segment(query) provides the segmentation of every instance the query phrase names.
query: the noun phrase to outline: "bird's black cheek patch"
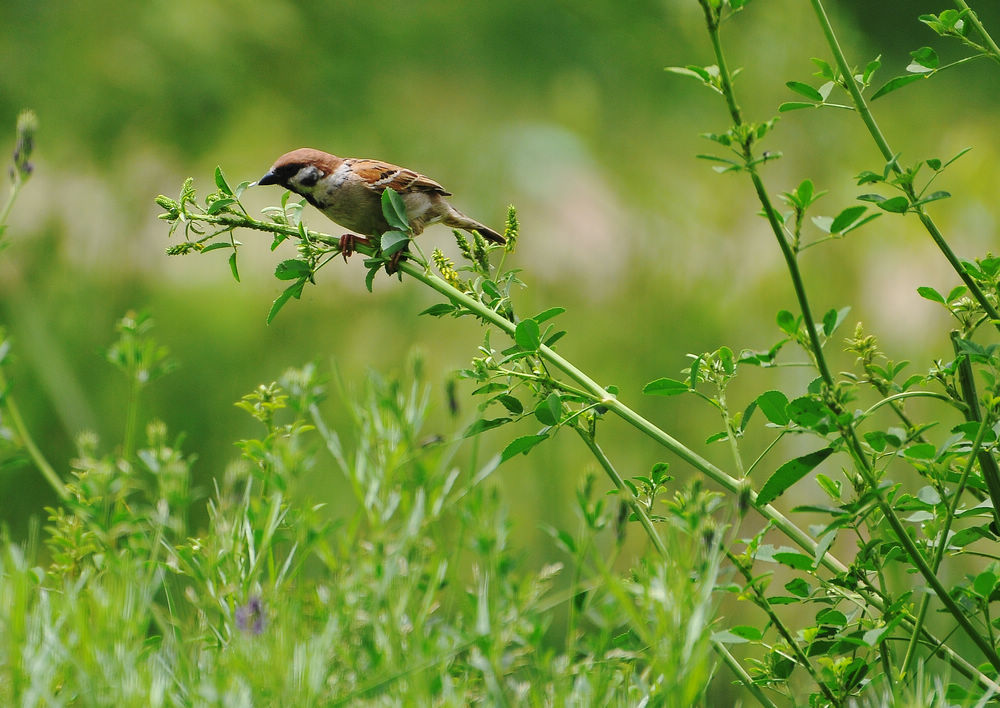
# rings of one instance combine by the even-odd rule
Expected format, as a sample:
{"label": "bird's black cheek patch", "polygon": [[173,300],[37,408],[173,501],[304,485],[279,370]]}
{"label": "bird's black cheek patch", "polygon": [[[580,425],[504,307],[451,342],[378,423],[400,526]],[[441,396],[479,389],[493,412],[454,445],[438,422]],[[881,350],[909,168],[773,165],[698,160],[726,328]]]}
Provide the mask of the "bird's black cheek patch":
{"label": "bird's black cheek patch", "polygon": [[322,175],[321,171],[311,166],[310,168],[303,170],[299,177],[299,184],[304,187],[313,187]]}

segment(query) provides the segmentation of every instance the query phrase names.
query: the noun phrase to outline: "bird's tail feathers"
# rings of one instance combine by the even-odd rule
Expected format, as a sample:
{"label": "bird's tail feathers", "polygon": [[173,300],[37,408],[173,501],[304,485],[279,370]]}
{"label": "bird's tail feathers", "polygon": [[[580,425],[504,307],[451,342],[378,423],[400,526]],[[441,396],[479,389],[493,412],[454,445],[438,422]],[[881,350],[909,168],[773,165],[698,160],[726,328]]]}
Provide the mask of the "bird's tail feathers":
{"label": "bird's tail feathers", "polygon": [[448,213],[443,217],[441,221],[444,225],[465,230],[471,233],[479,233],[482,237],[491,242],[499,244],[505,244],[506,240],[502,235],[475,220],[470,218],[463,214],[453,207],[451,207]]}

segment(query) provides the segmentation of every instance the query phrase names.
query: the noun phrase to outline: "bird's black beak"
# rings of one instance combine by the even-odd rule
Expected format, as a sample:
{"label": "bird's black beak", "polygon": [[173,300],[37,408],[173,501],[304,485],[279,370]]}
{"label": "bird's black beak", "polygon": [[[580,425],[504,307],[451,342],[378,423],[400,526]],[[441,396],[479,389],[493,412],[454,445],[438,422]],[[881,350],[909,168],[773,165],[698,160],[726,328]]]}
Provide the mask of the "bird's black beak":
{"label": "bird's black beak", "polygon": [[257,181],[257,185],[264,185],[279,184],[279,178],[277,174],[273,171],[269,171],[262,177]]}

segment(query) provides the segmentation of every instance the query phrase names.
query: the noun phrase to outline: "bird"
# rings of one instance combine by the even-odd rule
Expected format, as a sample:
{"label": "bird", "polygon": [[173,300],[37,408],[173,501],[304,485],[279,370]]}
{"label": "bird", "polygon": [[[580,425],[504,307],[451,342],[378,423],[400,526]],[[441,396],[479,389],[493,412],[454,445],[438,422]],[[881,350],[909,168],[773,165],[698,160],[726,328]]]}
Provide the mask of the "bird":
{"label": "bird", "polygon": [[[257,181],[257,185],[279,185],[301,196],[334,222],[354,232],[340,237],[340,247],[345,259],[354,252],[356,243],[377,244],[380,236],[391,229],[381,209],[381,195],[387,187],[400,193],[406,208],[407,220],[414,236],[420,234],[426,226],[436,223],[478,234],[488,241],[499,244],[507,243],[502,235],[456,209],[444,198],[452,195],[437,182],[415,171],[376,159],[342,158],[314,148],[298,148],[280,156],[264,176]],[[390,274],[398,270],[398,263],[403,254],[399,251],[385,268]]]}

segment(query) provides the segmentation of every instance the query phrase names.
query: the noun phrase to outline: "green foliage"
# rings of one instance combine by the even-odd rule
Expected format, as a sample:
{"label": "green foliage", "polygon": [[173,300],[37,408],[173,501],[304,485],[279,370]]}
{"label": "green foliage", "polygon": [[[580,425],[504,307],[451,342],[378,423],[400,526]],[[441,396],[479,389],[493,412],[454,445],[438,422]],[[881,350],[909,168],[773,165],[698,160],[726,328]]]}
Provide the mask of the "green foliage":
{"label": "green foliage", "polygon": [[[627,583],[612,572],[598,549],[604,522],[595,517],[589,490],[579,498],[586,522],[577,534],[564,533],[574,577],[569,588],[555,589],[563,562],[531,570],[510,544],[511,522],[486,483],[497,467],[496,457],[481,467],[456,464],[456,443],[420,442],[429,396],[417,361],[403,381],[370,376],[356,392],[337,381],[354,424],[342,433],[330,428],[319,409],[328,387],[313,366],[287,371],[278,382],[261,386],[237,403],[262,425],[261,436],[238,441],[241,457],[217,479],[204,528],[192,527],[191,457],[170,439],[163,423],[152,422],[134,460],[99,453],[94,436],[81,437],[67,504],[53,509],[43,537],[51,562],[42,567],[31,552],[7,541],[0,554],[0,667],[0,701],[11,705],[37,699],[56,705],[85,700],[105,705],[249,705],[265,699],[276,705],[383,705],[386,701],[429,704],[598,701],[608,703],[699,701],[710,677],[706,629],[714,569],[711,563],[694,583],[683,569],[699,551],[678,535],[673,562],[641,565]],[[308,477],[320,468],[340,471],[354,495],[353,510],[330,518],[308,491]],[[551,637],[553,613],[570,606],[570,627]]]}
{"label": "green foliage", "polygon": [[[0,367],[0,451],[5,467],[33,462],[64,500],[49,510],[43,549],[4,542],[0,559],[0,701],[8,703],[156,705],[467,704],[704,704],[719,661],[759,704],[834,705],[990,701],[1000,666],[994,620],[1000,570],[992,549],[1000,529],[1000,344],[1000,257],[957,258],[927,208],[952,193],[929,189],[956,157],[906,163],[893,151],[867,103],[980,56],[1000,61],[1000,51],[966,3],[919,20],[941,37],[956,40],[974,53],[948,65],[931,46],[914,50],[905,72],[874,89],[881,56],[858,68],[847,62],[820,0],[811,2],[831,56],[812,60],[818,82],[786,81],[797,99],[776,109],[806,121],[805,108],[833,108],[860,117],[882,156],[879,165],[856,174],[860,202],[817,213],[824,192],[807,176],[773,198],[762,172],[780,153],[762,147],[781,127],[776,118],[745,119],[719,29],[747,5],[738,0],[700,0],[716,63],[667,70],[698,81],[723,99],[730,125],[703,134],[721,154],[698,155],[717,171],[748,179],[786,266],[794,300],[776,315],[777,332],[767,349],[721,347],[690,354],[686,369],[670,365],[641,389],[650,409],[689,412],[703,402],[718,422],[705,430],[704,445],[727,460],[721,468],[629,407],[616,386],[602,386],[553,348],[566,333],[554,324],[565,309],[552,306],[533,316],[521,300],[522,271],[507,264],[521,238],[517,212],[508,210],[503,248],[456,232],[458,263],[438,248],[426,259],[408,229],[404,201],[393,191],[382,193],[382,210],[391,228],[374,243],[362,243],[369,291],[381,268],[442,296],[421,314],[475,319],[485,328],[475,357],[457,374],[478,405],[474,416],[443,437],[422,431],[429,398],[419,363],[398,378],[369,377],[353,391],[334,373],[338,402],[350,423],[332,426],[321,408],[329,387],[313,366],[292,370],[237,402],[263,429],[235,442],[241,458],[215,477],[203,522],[190,475],[193,457],[155,421],[138,442],[140,398],[147,385],[171,368],[167,350],[152,340],[148,316],[128,314],[106,356],[130,385],[122,445],[104,454],[95,435],[80,435],[71,481],[63,484],[28,434]],[[957,322],[947,349],[931,362],[890,359],[860,323],[842,339],[850,307],[812,308],[816,298],[835,301],[822,274],[808,281],[800,264],[807,249],[837,242],[885,213],[908,217],[928,233],[959,281],[943,290],[923,285],[915,293]],[[288,242],[298,252],[274,268],[282,289],[267,314],[267,323],[348,246],[303,226],[303,208],[287,195],[256,220],[241,202],[247,181],[234,188],[217,167],[214,192],[200,201],[189,178],[177,198],[157,197],[171,234],[184,234],[170,255],[224,251],[232,278],[239,281],[237,228],[272,234],[271,251]],[[561,562],[531,567],[512,541],[515,522],[490,487],[491,477],[568,429],[576,434],[613,488],[604,496],[589,469],[562,505],[576,512],[579,529],[548,528]],[[622,474],[612,458],[629,441],[610,419],[623,420],[677,459]],[[31,121],[24,121],[15,153],[12,195],[30,174]],[[351,492],[350,504],[312,494],[310,480],[334,471]],[[852,370],[833,372],[837,345],[856,358]],[[501,452],[481,463],[478,448],[496,443]],[[632,527],[645,541],[628,546]],[[0,339],[1,368],[10,346]]]}

